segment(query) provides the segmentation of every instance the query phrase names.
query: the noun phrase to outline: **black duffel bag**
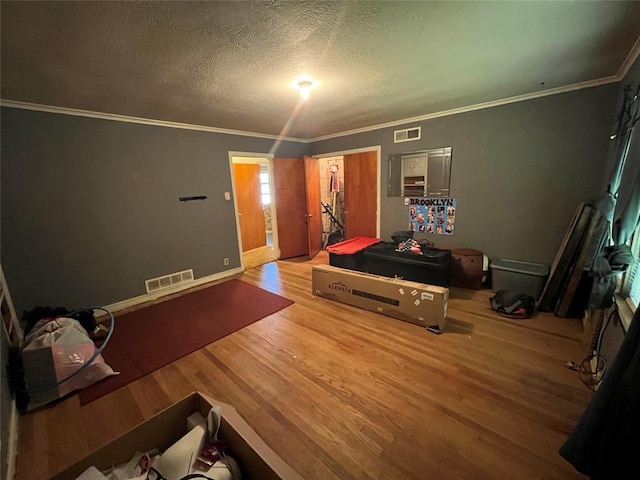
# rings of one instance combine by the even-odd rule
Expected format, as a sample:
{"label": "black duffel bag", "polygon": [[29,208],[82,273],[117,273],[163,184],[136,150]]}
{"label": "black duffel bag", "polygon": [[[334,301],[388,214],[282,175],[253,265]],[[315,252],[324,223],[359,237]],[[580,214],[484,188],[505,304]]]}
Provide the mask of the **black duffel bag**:
{"label": "black duffel bag", "polygon": [[529,295],[517,292],[505,290],[499,290],[490,300],[491,308],[498,313],[506,317],[522,319],[531,317],[535,309],[535,299]]}

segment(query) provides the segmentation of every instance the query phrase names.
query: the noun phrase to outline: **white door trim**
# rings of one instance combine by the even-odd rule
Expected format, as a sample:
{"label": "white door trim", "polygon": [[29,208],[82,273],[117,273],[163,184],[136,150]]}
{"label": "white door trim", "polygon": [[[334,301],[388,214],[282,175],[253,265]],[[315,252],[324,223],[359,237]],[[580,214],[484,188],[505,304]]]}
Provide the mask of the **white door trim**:
{"label": "white door trim", "polygon": [[280,254],[277,225],[277,218],[275,202],[273,171],[272,161],[275,155],[266,153],[246,152],[228,151],[230,172],[232,183],[232,194],[234,206],[239,254],[242,272],[245,270],[242,248],[242,242],[238,210],[235,179],[233,169],[233,163],[248,163],[263,164],[267,166],[269,177],[269,182],[271,194],[271,212],[273,243],[277,258],[280,258]]}

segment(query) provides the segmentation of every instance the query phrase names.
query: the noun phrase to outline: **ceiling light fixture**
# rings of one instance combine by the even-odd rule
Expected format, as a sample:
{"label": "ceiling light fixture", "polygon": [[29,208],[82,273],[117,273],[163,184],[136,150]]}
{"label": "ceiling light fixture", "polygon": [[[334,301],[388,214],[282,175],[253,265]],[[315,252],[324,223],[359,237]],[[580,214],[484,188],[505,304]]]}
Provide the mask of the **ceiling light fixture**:
{"label": "ceiling light fixture", "polygon": [[303,99],[308,99],[310,94],[311,89],[314,85],[312,81],[307,79],[305,79],[297,82],[297,87],[300,91],[300,94]]}

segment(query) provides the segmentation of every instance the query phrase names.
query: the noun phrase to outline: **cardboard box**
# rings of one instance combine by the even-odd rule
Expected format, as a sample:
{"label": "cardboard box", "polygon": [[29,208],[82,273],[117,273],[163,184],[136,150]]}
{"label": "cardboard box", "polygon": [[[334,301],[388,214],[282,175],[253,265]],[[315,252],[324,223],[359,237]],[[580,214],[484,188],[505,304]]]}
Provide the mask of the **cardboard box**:
{"label": "cardboard box", "polygon": [[338,268],[327,265],[313,266],[312,273],[312,294],[365,309],[425,327],[438,326],[442,331],[445,327],[449,293],[448,288],[435,286]]}
{"label": "cardboard box", "polygon": [[268,480],[284,479],[303,480],[300,476],[271,449],[266,444],[236,411],[232,406],[216,401],[198,392],[194,392],[141,424],[110,443],[94,452],[54,477],[54,480],[71,480],[76,478],[92,465],[102,471],[129,461],[136,452],[143,452],[158,448],[163,451],[171,446],[187,434],[187,418],[197,411],[205,418],[213,405],[222,406],[222,419],[218,436],[229,445],[231,455],[239,464],[243,479]]}

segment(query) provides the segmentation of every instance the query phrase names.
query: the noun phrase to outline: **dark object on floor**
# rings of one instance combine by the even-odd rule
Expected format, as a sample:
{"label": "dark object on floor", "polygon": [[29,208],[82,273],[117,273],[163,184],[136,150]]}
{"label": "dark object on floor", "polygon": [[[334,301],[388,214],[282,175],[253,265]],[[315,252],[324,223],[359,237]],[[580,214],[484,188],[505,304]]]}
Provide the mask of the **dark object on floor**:
{"label": "dark object on floor", "polygon": [[365,249],[364,254],[367,272],[388,277],[397,277],[407,280],[432,285],[447,287],[449,283],[449,274],[451,262],[451,250],[432,249],[421,247],[421,254],[396,251],[396,245],[388,242],[380,242]]}
{"label": "dark object on floor", "polygon": [[52,318],[63,317],[72,318],[78,321],[90,336],[96,331],[97,324],[93,313],[93,309],[87,309],[70,311],[64,307],[53,307],[37,306],[28,311],[24,311],[21,319],[24,324],[24,335],[26,336],[37,322],[45,318]]}
{"label": "dark object on floor", "polygon": [[494,291],[507,290],[523,293],[532,296],[536,301],[539,297],[549,272],[549,267],[543,264],[527,262],[518,260],[502,259],[496,259],[491,262],[490,268],[492,273],[492,288]]}
{"label": "dark object on floor", "polygon": [[439,325],[435,325],[433,326],[429,326],[425,329],[428,331],[437,335],[439,335],[443,332],[442,331]]}
{"label": "dark object on floor", "polygon": [[520,319],[529,318],[534,313],[535,307],[535,302],[534,298],[526,294],[505,290],[499,290],[490,300],[491,308],[498,313],[506,317]]}
{"label": "dark object on floor", "polygon": [[119,375],[107,378],[79,392],[80,402],[85,405],[129,383],[271,314],[295,302],[239,280],[233,279],[116,317],[117,326],[102,354],[105,360]]}

